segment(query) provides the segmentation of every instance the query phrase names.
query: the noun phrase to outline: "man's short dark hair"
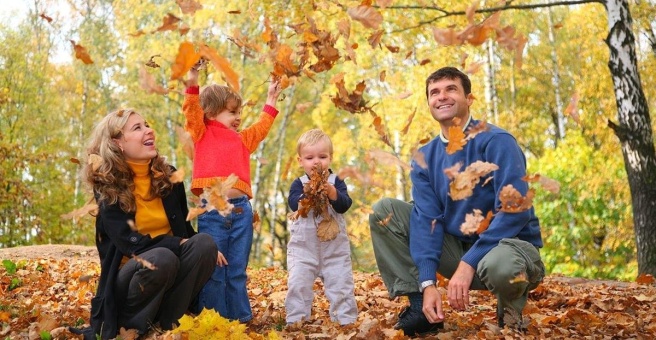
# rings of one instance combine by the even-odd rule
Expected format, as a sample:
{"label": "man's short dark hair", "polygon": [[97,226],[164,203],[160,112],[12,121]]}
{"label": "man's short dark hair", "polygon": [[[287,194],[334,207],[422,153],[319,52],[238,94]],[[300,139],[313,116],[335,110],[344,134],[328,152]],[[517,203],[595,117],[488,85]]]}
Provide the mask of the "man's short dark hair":
{"label": "man's short dark hair", "polygon": [[443,67],[432,73],[426,80],[426,96],[428,99],[428,86],[433,83],[440,80],[445,79],[453,80],[456,79],[460,79],[464,90],[465,95],[471,94],[471,82],[468,76],[464,73],[458,69],[454,67]]}

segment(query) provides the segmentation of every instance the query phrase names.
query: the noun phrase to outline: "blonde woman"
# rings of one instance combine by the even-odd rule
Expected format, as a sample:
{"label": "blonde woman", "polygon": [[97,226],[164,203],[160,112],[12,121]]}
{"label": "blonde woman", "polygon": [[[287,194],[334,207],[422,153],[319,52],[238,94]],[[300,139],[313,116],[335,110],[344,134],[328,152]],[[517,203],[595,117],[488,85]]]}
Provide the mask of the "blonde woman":
{"label": "blonde woman", "polygon": [[84,169],[84,179],[91,186],[99,209],[96,218],[96,245],[100,256],[101,270],[97,292],[91,303],[91,327],[76,331],[84,333],[86,339],[115,338],[120,328],[137,329],[140,334],[145,334],[151,327],[156,325],[165,330],[172,329],[177,321],[188,309],[214,269],[219,254],[211,236],[204,234],[197,234],[186,220],[188,210],[184,185],[170,182],[170,175],[174,170],[157,151],[155,133],[141,115],[131,109],[123,109],[108,114],[95,126],[87,150],[89,160]]}

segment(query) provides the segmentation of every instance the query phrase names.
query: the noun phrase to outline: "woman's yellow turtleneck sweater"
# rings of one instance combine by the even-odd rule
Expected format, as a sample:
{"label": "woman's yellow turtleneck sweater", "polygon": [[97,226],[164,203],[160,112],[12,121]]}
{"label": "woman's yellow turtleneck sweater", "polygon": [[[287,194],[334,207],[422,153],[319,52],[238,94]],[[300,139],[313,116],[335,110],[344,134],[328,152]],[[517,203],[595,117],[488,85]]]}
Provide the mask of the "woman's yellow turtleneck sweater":
{"label": "woman's yellow turtleneck sweater", "polygon": [[143,164],[128,162],[128,164],[135,174],[134,179],[135,187],[133,191],[136,203],[135,226],[138,232],[145,235],[149,235],[153,238],[163,234],[171,234],[171,228],[162,201],[160,197],[149,199],[149,191],[151,183],[151,179],[149,175],[149,171],[150,163]]}

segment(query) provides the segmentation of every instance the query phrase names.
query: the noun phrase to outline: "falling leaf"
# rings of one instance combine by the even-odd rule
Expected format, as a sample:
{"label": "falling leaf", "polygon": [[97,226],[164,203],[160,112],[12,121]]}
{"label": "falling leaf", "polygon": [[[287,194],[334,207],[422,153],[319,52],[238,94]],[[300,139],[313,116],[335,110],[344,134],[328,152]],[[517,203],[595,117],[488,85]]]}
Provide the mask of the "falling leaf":
{"label": "falling leaf", "polygon": [[386,77],[386,71],[384,70],[380,72],[379,76],[379,80],[382,82],[384,82]]}
{"label": "falling leaf", "polygon": [[132,231],[137,232],[139,231],[137,226],[136,225],[134,220],[130,219],[129,219],[126,221],[128,225]]}
{"label": "falling leaf", "polygon": [[182,183],[184,180],[185,176],[185,172],[183,168],[180,168],[171,174],[170,179],[171,183]]}
{"label": "falling leaf", "polygon": [[474,74],[480,70],[481,66],[485,65],[484,64],[484,62],[475,62],[471,64],[466,68],[465,73],[470,74]]}
{"label": "falling leaf", "polygon": [[479,225],[483,220],[484,218],[480,209],[474,209],[472,214],[465,214],[465,221],[460,225],[460,231],[465,235],[470,235],[476,233],[479,227]]}
{"label": "falling leaf", "polygon": [[382,38],[382,36],[384,32],[383,30],[379,30],[374,32],[367,38],[367,40],[370,46],[374,49],[378,47],[380,47]]}
{"label": "falling leaf", "polygon": [[499,195],[499,199],[501,203],[500,211],[511,213],[516,213],[528,210],[532,207],[532,201],[535,194],[533,189],[529,189],[525,197],[510,184],[503,187]]}
{"label": "falling leaf", "polygon": [[450,190],[449,193],[453,201],[465,199],[471,196],[476,185],[480,182],[480,178],[494,171],[498,170],[498,166],[495,164],[481,161],[477,161],[467,166],[464,171],[453,174],[453,170],[457,165],[458,169],[461,165],[459,163],[450,168],[445,169],[444,171],[447,176],[452,179],[449,185]]}
{"label": "falling leaf", "polygon": [[132,259],[139,263],[145,268],[152,270],[157,270],[157,268],[155,265],[148,261],[136,255],[132,255]]}
{"label": "falling leaf", "polygon": [[93,62],[85,47],[78,45],[75,41],[71,40],[70,41],[73,46],[75,53],[75,57],[80,60],[85,64],[93,64]]}
{"label": "falling leaf", "polygon": [[408,133],[409,129],[410,126],[415,116],[416,112],[416,107],[415,110],[411,113],[407,119],[406,125],[405,125],[401,131],[402,136],[403,135],[405,135]]}
{"label": "falling leaf", "polygon": [[390,212],[384,219],[377,222],[378,225],[383,226],[387,226],[389,222],[393,216],[393,212]]}
{"label": "falling leaf", "polygon": [[228,11],[228,14],[241,14],[241,11],[239,10],[232,10]]}
{"label": "falling leaf", "polygon": [[402,161],[394,154],[379,149],[375,149],[368,152],[370,157],[380,164],[389,165],[393,165],[398,166],[408,171],[411,167],[406,163]]}
{"label": "falling leaf", "polygon": [[183,14],[189,14],[194,15],[196,11],[197,11],[203,8],[202,4],[193,0],[176,0],[176,2],[180,8]]}
{"label": "falling leaf", "polygon": [[206,212],[208,210],[205,208],[195,207],[191,207],[190,209],[189,207],[189,212],[186,218],[186,221],[190,221],[192,220],[198,216]]}
{"label": "falling leaf", "polygon": [[366,28],[377,29],[383,21],[383,17],[377,10],[370,6],[359,5],[361,6],[354,7],[347,9],[347,13],[352,19],[357,21],[363,24]]}
{"label": "falling leaf", "polygon": [[457,125],[453,125],[448,128],[448,143],[446,149],[447,154],[451,155],[458,151],[463,149],[467,142],[465,137],[466,137],[463,131],[461,126]]}
{"label": "falling leaf", "polygon": [[421,66],[425,65],[431,62],[431,60],[429,59],[424,59],[420,61],[419,64]]}
{"label": "falling leaf", "polygon": [[155,62],[154,59],[156,57],[160,57],[160,55],[158,54],[150,57],[149,61],[145,64],[145,66],[153,68],[158,68],[161,66]]}
{"label": "falling leaf", "polygon": [[568,115],[571,116],[574,121],[580,126],[581,126],[580,116],[578,114],[578,110],[577,105],[578,107],[579,96],[577,92],[575,92],[572,96],[568,105],[564,111],[564,115]]}
{"label": "falling leaf", "polygon": [[128,36],[134,37],[138,37],[146,34],[147,33],[142,30],[138,30],[137,32],[133,33],[128,33]]}
{"label": "falling leaf", "polygon": [[261,220],[258,212],[256,211],[254,211],[253,216],[253,228],[255,232],[260,232],[261,226]]}
{"label": "falling leaf", "polygon": [[44,13],[43,12],[38,16],[44,19],[49,23],[50,23],[54,20],[52,18],[48,16]]}
{"label": "falling leaf", "polygon": [[172,30],[177,30],[178,28],[178,23],[182,20],[170,13],[166,13],[168,14],[163,18],[163,23],[160,27],[156,28],[154,32],[162,32]]}
{"label": "falling leaf", "polygon": [[462,45],[463,41],[458,37],[458,35],[452,27],[445,29],[434,28],[433,29],[433,35],[434,39],[437,43],[446,46]]}
{"label": "falling leaf", "polygon": [[87,161],[92,167],[92,171],[96,172],[101,165],[102,165],[103,161],[102,157],[96,154],[89,154],[88,157],[88,161]]}
{"label": "falling leaf", "polygon": [[471,124],[467,129],[467,135],[466,139],[469,140],[473,139],[477,135],[482,132],[489,131],[489,127],[485,121],[480,121],[476,124]]}
{"label": "falling leaf", "polygon": [[68,213],[59,216],[63,219],[74,219],[83,217],[89,215],[93,216],[97,215],[98,205],[94,203],[95,198],[91,197],[83,206]]}
{"label": "falling leaf", "polygon": [[398,53],[400,50],[400,48],[396,46],[386,45],[385,46],[390,52],[394,53]]}
{"label": "falling leaf", "polygon": [[411,91],[405,91],[397,96],[396,99],[401,100],[405,99],[411,96],[414,93]]}
{"label": "falling leaf", "polygon": [[211,187],[206,187],[200,197],[205,199],[208,203],[205,207],[208,211],[217,210],[222,216],[226,216],[231,213],[234,206],[229,202],[227,197],[228,191],[232,188],[239,178],[236,175],[232,174],[225,178],[217,179]]}
{"label": "falling leaf", "polygon": [[517,276],[509,281],[509,283],[513,284],[518,283],[527,283],[528,281],[527,274],[524,272],[520,272]]}
{"label": "falling leaf", "polygon": [[71,161],[69,162],[73,162],[72,163],[80,165],[81,164],[79,160],[80,159],[74,158],[76,157],[71,157],[69,160]]}
{"label": "falling leaf", "polygon": [[238,74],[234,71],[227,59],[219,55],[215,50],[208,46],[204,44],[200,46],[200,55],[205,58],[211,61],[212,65],[221,72],[228,85],[236,92],[240,92],[239,78]]}
{"label": "falling leaf", "polygon": [[351,22],[348,18],[344,18],[337,23],[337,28],[340,33],[344,38],[344,39],[348,40],[350,36]]}
{"label": "falling leaf", "polygon": [[412,159],[419,167],[423,169],[427,169],[428,167],[427,163],[426,162],[424,153],[418,150],[414,150],[412,154]]}
{"label": "falling leaf", "polygon": [[172,64],[171,68],[172,72],[171,76],[171,80],[179,79],[185,75],[199,60],[201,55],[195,52],[193,44],[189,42],[185,41],[180,44],[179,47],[175,62]]}
{"label": "falling leaf", "polygon": [[158,84],[154,76],[149,73],[144,66],[141,66],[139,70],[139,85],[148,93],[164,94],[168,94],[169,90],[165,88]]}

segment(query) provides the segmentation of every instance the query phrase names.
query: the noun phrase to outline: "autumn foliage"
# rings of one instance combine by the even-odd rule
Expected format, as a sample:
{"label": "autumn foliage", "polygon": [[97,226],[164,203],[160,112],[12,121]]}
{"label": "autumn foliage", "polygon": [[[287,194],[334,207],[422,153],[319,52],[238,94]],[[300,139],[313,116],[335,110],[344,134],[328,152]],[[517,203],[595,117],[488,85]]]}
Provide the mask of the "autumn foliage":
{"label": "autumn foliage", "polygon": [[[529,300],[523,316],[528,327],[525,333],[509,327],[500,330],[496,325],[496,300],[488,291],[472,291],[470,297],[471,305],[466,311],[457,312],[444,305],[446,316],[445,329],[436,337],[442,339],[573,339],[604,338],[612,334],[615,338],[650,339],[656,337],[656,284],[652,276],[643,276],[636,282],[594,281],[548,275],[542,284],[529,294]],[[282,268],[249,269],[248,289],[255,318],[247,325],[222,319],[216,313],[205,311],[198,316],[188,315],[180,319],[180,327],[170,332],[152,331],[145,339],[184,339],[214,338],[219,333],[222,338],[245,339],[301,339],[324,338],[355,339],[405,339],[402,332],[392,329],[398,313],[407,302],[402,299],[390,300],[379,274],[355,272],[355,293],[359,314],[355,324],[342,327],[331,322],[328,314],[329,304],[323,293],[321,281],[315,281],[316,296],[312,309],[312,319],[306,323],[287,326],[285,322],[284,301],[287,292],[286,273]],[[31,256],[13,256],[7,259],[7,249],[0,253],[3,263],[0,267],[0,337],[14,339],[38,339],[50,335],[55,339],[76,339],[64,326],[81,326],[88,322],[90,301],[98,282],[99,268],[96,250],[91,247],[73,250],[51,245],[34,248],[29,252]],[[125,340],[135,339],[135,331],[123,329],[120,336]],[[448,282],[441,277],[440,286],[444,287]],[[43,258],[32,258],[41,254]]]}

